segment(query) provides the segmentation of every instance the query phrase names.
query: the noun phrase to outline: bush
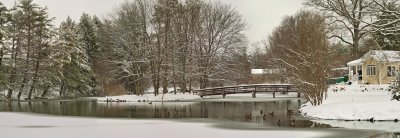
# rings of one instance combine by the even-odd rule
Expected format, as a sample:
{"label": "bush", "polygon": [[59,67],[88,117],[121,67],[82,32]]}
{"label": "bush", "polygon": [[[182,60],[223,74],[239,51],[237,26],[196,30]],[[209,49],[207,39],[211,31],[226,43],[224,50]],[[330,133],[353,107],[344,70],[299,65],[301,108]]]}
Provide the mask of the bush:
{"label": "bush", "polygon": [[399,101],[400,101],[400,96],[399,92],[394,92],[393,95],[393,99]]}

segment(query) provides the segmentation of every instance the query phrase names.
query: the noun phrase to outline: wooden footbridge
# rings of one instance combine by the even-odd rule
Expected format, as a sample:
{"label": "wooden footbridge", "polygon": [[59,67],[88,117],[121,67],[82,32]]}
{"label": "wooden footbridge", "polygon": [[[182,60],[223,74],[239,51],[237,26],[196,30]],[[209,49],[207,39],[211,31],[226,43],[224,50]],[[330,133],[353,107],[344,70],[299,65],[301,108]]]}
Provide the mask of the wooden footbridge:
{"label": "wooden footbridge", "polygon": [[297,97],[300,97],[300,93],[297,88],[293,85],[289,84],[256,84],[254,85],[247,85],[233,86],[219,87],[202,89],[194,90],[194,93],[197,93],[200,97],[216,95],[222,95],[224,99],[228,94],[237,94],[248,93],[252,93],[252,97],[255,98],[257,93],[271,93],[273,94],[273,98],[275,98],[275,93],[297,93]]}

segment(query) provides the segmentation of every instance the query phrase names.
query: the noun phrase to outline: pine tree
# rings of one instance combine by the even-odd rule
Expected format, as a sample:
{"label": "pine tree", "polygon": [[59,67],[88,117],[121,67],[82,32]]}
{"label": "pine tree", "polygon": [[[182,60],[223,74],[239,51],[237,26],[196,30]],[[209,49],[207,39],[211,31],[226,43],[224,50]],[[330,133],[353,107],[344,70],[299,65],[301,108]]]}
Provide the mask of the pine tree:
{"label": "pine tree", "polygon": [[[31,99],[33,94],[39,85],[39,78],[43,77],[40,73],[43,64],[46,64],[47,54],[44,52],[48,49],[52,36],[51,29],[52,31],[52,18],[48,17],[48,13],[46,8],[43,8],[36,4],[34,4],[32,0],[21,0],[11,12],[10,21],[8,27],[10,42],[10,50],[11,56],[10,63],[11,67],[8,78],[8,91],[7,98],[10,99],[14,89],[18,89],[18,100],[20,98],[26,89],[28,89],[28,99]],[[18,83],[20,87],[16,87]]]}
{"label": "pine tree", "polygon": [[89,92],[91,88],[87,87],[91,81],[89,77],[91,72],[91,68],[88,60],[88,56],[86,52],[86,48],[84,44],[81,40],[81,35],[78,34],[78,27],[74,21],[69,17],[65,20],[67,21],[62,22],[59,31],[59,35],[57,47],[58,51],[55,51],[55,56],[59,61],[61,68],[61,78],[59,95],[64,96],[67,94],[71,96],[82,95],[91,95],[87,92]]}
{"label": "pine tree", "polygon": [[98,34],[97,29],[98,31],[97,25],[100,25],[98,20],[97,19],[96,25],[94,21],[90,16],[90,15],[84,13],[81,17],[80,19],[78,33],[79,34],[81,35],[80,38],[85,48],[86,53],[88,57],[88,62],[90,66],[91,70],[87,77],[91,80],[89,84],[90,89],[89,92],[92,95],[96,95],[97,92],[98,94],[98,90],[96,89],[98,85],[97,79],[95,73],[93,72],[95,60],[96,60],[96,55],[99,51],[99,41]]}
{"label": "pine tree", "polygon": [[5,84],[5,68],[3,62],[5,51],[6,50],[5,41],[7,39],[6,36],[6,25],[8,21],[8,11],[7,7],[5,7],[0,1],[0,84]]}

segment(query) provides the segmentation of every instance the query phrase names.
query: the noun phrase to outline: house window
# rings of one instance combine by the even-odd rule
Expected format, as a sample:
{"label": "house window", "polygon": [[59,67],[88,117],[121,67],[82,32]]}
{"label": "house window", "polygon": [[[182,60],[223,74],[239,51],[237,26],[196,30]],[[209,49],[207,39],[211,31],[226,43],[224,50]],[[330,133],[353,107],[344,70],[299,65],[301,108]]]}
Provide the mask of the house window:
{"label": "house window", "polygon": [[376,66],[374,65],[368,65],[367,68],[367,75],[371,76],[376,75]]}
{"label": "house window", "polygon": [[387,69],[387,77],[394,77],[396,75],[395,72],[395,66],[388,66]]}

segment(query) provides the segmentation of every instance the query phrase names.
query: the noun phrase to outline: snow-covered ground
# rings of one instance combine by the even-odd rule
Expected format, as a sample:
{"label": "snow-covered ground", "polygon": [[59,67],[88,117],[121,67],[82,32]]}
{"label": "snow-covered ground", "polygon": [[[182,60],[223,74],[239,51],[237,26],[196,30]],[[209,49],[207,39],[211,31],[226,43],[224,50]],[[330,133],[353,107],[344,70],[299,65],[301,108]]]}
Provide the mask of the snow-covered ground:
{"label": "snow-covered ground", "polygon": [[205,123],[181,122],[161,120],[135,120],[113,119],[80,118],[72,118],[49,116],[38,116],[29,114],[11,113],[6,113],[0,112],[0,131],[1,137],[8,138],[71,138],[75,137],[92,138],[104,138],[127,137],[160,138],[160,137],[183,138],[205,138],[218,137],[240,138],[252,136],[252,138],[265,137],[294,137],[298,138],[317,137],[323,137],[331,135],[330,133],[326,132],[308,130],[310,131],[278,130],[248,130],[222,129],[214,127],[209,124]]}
{"label": "snow-covered ground", "polygon": [[289,98],[293,98],[297,97],[297,93],[292,93],[281,95],[283,94],[278,93],[277,92],[276,97],[275,99],[271,98],[274,96],[270,93],[257,93],[257,98],[252,98],[252,94],[251,93],[245,94],[230,94],[226,96],[227,97],[223,99],[222,95],[210,96],[206,96],[202,98],[201,99],[198,95],[186,93],[187,94],[178,93],[176,94],[170,93],[163,95],[161,94],[157,96],[154,96],[154,94],[146,94],[139,96],[135,95],[131,95],[111,96],[103,97],[96,99],[100,102],[107,102],[107,100],[113,102],[121,101],[124,102],[142,102],[145,100],[146,102],[163,101],[262,101],[281,100]]}
{"label": "snow-covered ground", "polygon": [[135,102],[144,101],[148,102],[161,101],[173,101],[192,100],[199,99],[201,98],[197,95],[187,93],[185,94],[179,93],[175,94],[171,93],[170,93],[163,95],[164,94],[157,95],[159,96],[154,96],[154,94],[146,94],[138,96],[136,95],[130,95],[112,96],[102,97],[97,99],[98,101],[103,102],[111,101],[114,102],[120,101],[127,102]]}
{"label": "snow-covered ground", "polygon": [[[352,85],[334,85],[329,88],[328,92],[328,96],[327,100],[324,100],[322,105],[318,106],[313,106],[309,103],[304,104],[300,110],[304,115],[320,119],[350,120],[368,120],[372,118],[375,120],[391,120],[400,119],[400,102],[398,101],[392,100],[392,93],[388,90],[390,90],[389,85],[364,85],[354,84]],[[334,92],[335,89],[338,89],[338,92]]]}
{"label": "snow-covered ground", "polygon": [[400,132],[400,124],[398,123],[386,121],[381,122],[377,122],[359,121],[349,121],[331,120],[311,120],[318,123],[327,124],[333,127],[337,127],[351,129],[371,130],[376,130],[388,132]]}
{"label": "snow-covered ground", "polygon": [[[50,99],[55,99],[60,98],[59,93],[56,91],[49,91],[45,98]],[[7,90],[2,90],[4,91],[0,91],[0,99],[3,98],[5,98],[7,94]],[[21,101],[22,100],[26,98],[28,98],[28,94],[26,93],[22,93],[21,97]],[[41,93],[33,93],[32,96],[33,99],[35,99],[35,97],[40,97],[41,95]],[[15,92],[12,95],[12,99],[17,99],[17,92],[13,91]]]}

